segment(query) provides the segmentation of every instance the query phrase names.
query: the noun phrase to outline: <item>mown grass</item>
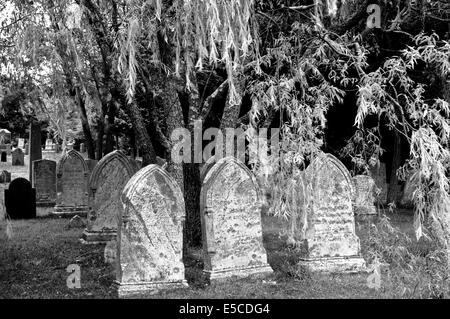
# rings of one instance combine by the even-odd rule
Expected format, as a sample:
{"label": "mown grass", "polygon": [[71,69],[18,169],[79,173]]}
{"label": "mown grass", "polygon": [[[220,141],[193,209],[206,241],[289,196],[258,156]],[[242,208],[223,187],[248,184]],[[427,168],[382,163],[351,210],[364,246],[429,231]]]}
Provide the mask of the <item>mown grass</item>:
{"label": "mown grass", "polygon": [[[26,221],[13,221],[14,237],[10,240],[6,238],[4,222],[0,227],[0,298],[117,298],[112,284],[115,278],[113,267],[103,261],[104,245],[85,246],[78,242],[82,229],[65,230],[68,219],[51,219],[46,218]],[[253,277],[242,279],[230,279],[209,284],[202,272],[203,266],[200,249],[191,249],[186,259],[186,276],[190,288],[162,292],[149,298],[265,298],[394,298],[401,297],[395,289],[389,289],[389,282],[383,282],[383,287],[378,290],[367,288],[367,273],[348,275],[329,275],[309,273],[296,267],[297,259],[295,251],[286,245],[282,231],[285,225],[282,221],[268,216],[263,222],[264,242],[268,255],[268,260],[274,271],[272,275],[263,278]],[[81,289],[69,289],[65,283],[69,274],[65,271],[69,264],[78,264],[81,268]],[[412,218],[410,214],[398,214],[392,216],[392,222],[405,231],[411,233]],[[366,242],[363,226],[371,221],[358,221],[357,231],[362,243]]]}

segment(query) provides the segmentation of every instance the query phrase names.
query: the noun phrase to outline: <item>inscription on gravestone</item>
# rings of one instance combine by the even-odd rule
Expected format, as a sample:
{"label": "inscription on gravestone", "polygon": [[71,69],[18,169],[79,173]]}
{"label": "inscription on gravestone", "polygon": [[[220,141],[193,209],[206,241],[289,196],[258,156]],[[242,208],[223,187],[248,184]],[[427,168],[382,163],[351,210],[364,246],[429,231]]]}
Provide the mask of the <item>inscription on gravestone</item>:
{"label": "inscription on gravestone", "polygon": [[33,162],[33,186],[36,190],[36,200],[37,206],[44,207],[51,207],[55,205],[56,201],[56,162],[54,161],[44,159],[42,160],[38,160]]}
{"label": "inscription on gravestone", "polygon": [[135,174],[127,183],[121,196],[122,210],[119,219],[119,230],[117,236],[118,243],[116,268],[116,283],[119,297],[153,293],[166,289],[187,287],[184,272],[184,265],[182,261],[183,241],[183,229],[185,217],[185,209],[183,195],[180,188],[172,177],[158,165],[148,165]]}
{"label": "inscription on gravestone", "polygon": [[137,171],[129,158],[121,151],[114,151],[103,157],[95,167],[91,175],[89,182],[89,206],[87,227],[83,234],[82,243],[104,243],[116,238],[118,224],[118,217],[120,213],[120,196],[125,185],[132,176]]}
{"label": "inscription on gravestone", "polygon": [[336,158],[329,153],[315,158],[306,170],[307,192],[307,202],[306,223],[303,227],[304,247],[303,254],[300,259],[299,265],[304,266],[313,271],[332,272],[359,272],[365,270],[365,261],[360,255],[360,243],[355,231],[355,223],[352,202],[354,191],[350,174],[344,165]]}
{"label": "inscription on gravestone", "polygon": [[255,178],[246,166],[233,157],[227,157],[220,160],[206,172],[202,185],[201,196],[201,214],[204,254],[204,270],[210,280],[238,276],[242,277],[254,274],[268,274],[274,272],[267,262],[267,256],[262,240],[261,210],[262,206],[261,193]]}
{"label": "inscription on gravestone", "polygon": [[54,214],[70,215],[75,213],[79,215],[87,214],[87,206],[88,202],[87,189],[88,168],[82,156],[76,150],[70,150],[63,156],[57,166],[57,200],[54,212]]}

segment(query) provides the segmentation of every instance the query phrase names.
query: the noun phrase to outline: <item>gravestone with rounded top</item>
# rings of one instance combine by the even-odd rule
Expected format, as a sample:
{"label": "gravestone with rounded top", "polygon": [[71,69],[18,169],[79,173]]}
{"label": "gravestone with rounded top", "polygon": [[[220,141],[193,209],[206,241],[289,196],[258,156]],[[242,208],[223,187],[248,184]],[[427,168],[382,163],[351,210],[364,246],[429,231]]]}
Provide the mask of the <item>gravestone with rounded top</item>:
{"label": "gravestone with rounded top", "polygon": [[375,183],[371,176],[365,175],[357,175],[353,177],[353,181],[355,190],[354,204],[353,204],[355,215],[376,215],[377,213],[375,205]]}
{"label": "gravestone with rounded top", "polygon": [[10,183],[11,181],[11,173],[5,170],[3,170],[0,174],[0,183]]}
{"label": "gravestone with rounded top", "polygon": [[183,231],[185,216],[185,208],[183,196],[181,190],[173,178],[163,169],[157,165],[148,165],[135,174],[128,182],[124,188],[121,198],[122,206],[122,211],[119,218],[119,227],[117,237],[116,285],[119,297],[156,293],[161,290],[187,287],[184,273],[184,265],[182,260],[183,244]]}
{"label": "gravestone with rounded top", "polygon": [[204,264],[204,271],[210,280],[219,279],[235,276],[242,277],[259,274],[260,275],[273,273],[273,270],[267,262],[266,250],[263,246],[261,216],[262,202],[261,193],[255,177],[244,164],[233,157],[227,157],[221,159],[206,172],[202,183],[200,209],[201,215],[203,242]]}
{"label": "gravestone with rounded top", "polygon": [[307,183],[307,214],[304,220],[305,224],[299,228],[304,230],[302,234],[304,242],[299,264],[313,271],[350,273],[365,271],[365,262],[360,253],[360,242],[355,232],[355,224],[352,200],[354,193],[354,188],[350,174],[344,165],[331,154],[322,154],[314,159],[307,169],[305,175]]}
{"label": "gravestone with rounded top", "polygon": [[84,232],[82,238],[82,243],[104,243],[116,238],[118,223],[118,217],[120,213],[120,196],[125,185],[137,170],[130,159],[121,151],[113,151],[102,158],[95,167],[90,177],[88,190],[89,196],[89,206],[87,222],[87,227]]}
{"label": "gravestone with rounded top", "polygon": [[51,160],[43,159],[41,160],[37,160],[33,162],[33,186],[36,191],[36,203],[38,207],[53,207],[56,203],[57,192],[56,189],[56,162]]}
{"label": "gravestone with rounded top", "polygon": [[24,166],[24,154],[21,148],[17,148],[13,150],[11,156],[11,160],[12,166]]}
{"label": "gravestone with rounded top", "polygon": [[86,215],[88,206],[87,181],[89,173],[88,168],[81,154],[74,150],[70,150],[61,158],[57,166],[57,199],[54,211],[54,214],[59,215],[72,215],[76,214],[81,215]]}
{"label": "gravestone with rounded top", "polygon": [[15,178],[9,185],[9,189],[5,189],[5,202],[6,212],[11,219],[30,219],[36,217],[36,209],[35,190],[31,186],[28,180],[24,178]]}

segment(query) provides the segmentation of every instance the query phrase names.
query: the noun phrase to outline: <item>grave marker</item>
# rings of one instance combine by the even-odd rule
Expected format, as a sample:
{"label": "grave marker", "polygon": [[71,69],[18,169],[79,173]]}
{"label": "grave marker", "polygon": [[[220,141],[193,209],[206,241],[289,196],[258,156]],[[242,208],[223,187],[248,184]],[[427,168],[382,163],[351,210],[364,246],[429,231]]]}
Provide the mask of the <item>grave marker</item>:
{"label": "grave marker", "polygon": [[119,219],[119,228],[117,238],[118,245],[116,267],[116,283],[119,297],[153,293],[166,289],[188,287],[184,274],[184,265],[182,260],[183,242],[183,231],[185,216],[185,209],[183,195],[180,188],[171,176],[158,165],[148,165],[135,174],[127,183],[121,196],[122,210]]}
{"label": "grave marker", "polygon": [[35,190],[31,186],[28,180],[24,178],[15,178],[9,185],[9,189],[5,189],[5,204],[6,212],[11,219],[30,219],[36,217],[36,211]]}
{"label": "grave marker", "polygon": [[204,271],[210,280],[238,276],[242,277],[254,274],[268,274],[274,272],[267,262],[266,252],[263,245],[261,220],[262,196],[255,177],[246,166],[233,157],[227,157],[221,159],[206,172],[202,185],[200,206],[202,227],[204,254]]}
{"label": "grave marker", "polygon": [[32,184],[36,191],[36,203],[38,207],[52,207],[55,205],[57,196],[56,189],[56,163],[57,162],[45,159],[40,160],[33,161],[33,184]]}

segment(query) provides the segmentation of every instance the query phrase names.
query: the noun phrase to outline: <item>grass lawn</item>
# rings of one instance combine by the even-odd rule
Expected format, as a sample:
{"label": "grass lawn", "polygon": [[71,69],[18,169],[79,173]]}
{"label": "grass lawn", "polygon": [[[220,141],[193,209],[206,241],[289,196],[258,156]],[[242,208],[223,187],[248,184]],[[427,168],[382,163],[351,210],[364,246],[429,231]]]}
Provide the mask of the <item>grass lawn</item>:
{"label": "grass lawn", "polygon": [[[32,221],[13,221],[14,237],[11,241],[6,238],[4,221],[0,227],[0,298],[116,298],[112,284],[115,278],[113,267],[103,261],[103,245],[83,245],[77,241],[83,230],[79,229],[64,230],[69,219],[38,218]],[[149,298],[324,298],[394,298],[399,297],[383,283],[382,288],[378,290],[367,288],[367,273],[352,275],[321,275],[298,271],[295,254],[285,243],[285,237],[281,234],[284,227],[280,220],[272,217],[265,217],[263,221],[264,243],[268,253],[268,261],[274,270],[274,274],[266,278],[231,279],[209,285],[202,273],[201,249],[191,250],[186,262],[186,275],[190,288],[164,292]],[[68,274],[65,269],[71,264],[78,264],[81,268],[81,289],[69,289],[66,284]],[[412,235],[412,217],[409,212],[392,216],[393,223]],[[361,225],[368,222],[362,220],[356,228],[363,244],[365,235],[361,230]]]}

